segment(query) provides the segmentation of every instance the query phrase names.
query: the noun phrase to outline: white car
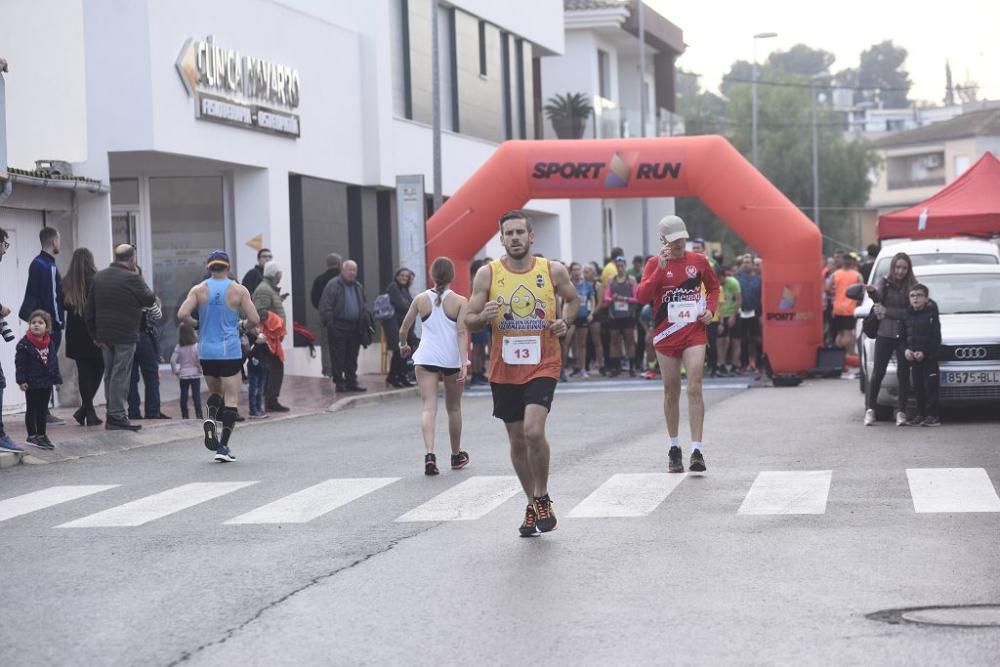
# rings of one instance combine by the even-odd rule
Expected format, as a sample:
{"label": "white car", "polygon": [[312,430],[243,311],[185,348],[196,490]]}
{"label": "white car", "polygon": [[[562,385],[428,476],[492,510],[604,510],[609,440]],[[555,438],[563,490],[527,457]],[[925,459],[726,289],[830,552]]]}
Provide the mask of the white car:
{"label": "white car", "polygon": [[[869,275],[867,284],[875,285],[880,277],[885,277],[889,272],[892,258],[898,253],[903,252],[910,256],[916,275],[922,266],[966,263],[971,264],[1000,264],[1000,244],[997,239],[990,240],[968,237],[946,238],[948,239],[892,240],[885,241]],[[859,377],[861,393],[866,393],[872,365],[874,342],[863,335],[861,321],[869,313],[874,301],[865,292],[855,315],[858,319],[856,327],[856,336],[860,369]],[[882,406],[894,405],[895,394],[889,395],[887,385],[895,387],[895,364],[891,363],[881,389],[877,403]],[[880,419],[892,412],[888,406],[876,409]]]}
{"label": "white car", "polygon": [[[946,406],[970,405],[993,402],[1000,403],[1000,259],[993,263],[927,264],[915,266],[914,272],[918,281],[929,288],[930,298],[938,305],[942,332],[942,344],[939,356],[940,370],[939,404]],[[877,400],[876,416],[880,419],[890,419],[898,394],[895,357],[889,363]],[[875,342],[862,336],[859,344],[863,391],[872,372]],[[855,313],[863,318],[871,307],[870,298]]]}

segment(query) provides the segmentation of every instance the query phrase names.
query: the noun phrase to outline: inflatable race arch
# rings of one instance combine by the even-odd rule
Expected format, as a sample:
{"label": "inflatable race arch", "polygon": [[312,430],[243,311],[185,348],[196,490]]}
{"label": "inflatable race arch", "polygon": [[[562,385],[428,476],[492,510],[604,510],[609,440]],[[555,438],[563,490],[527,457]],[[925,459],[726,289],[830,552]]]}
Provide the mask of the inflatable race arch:
{"label": "inflatable race arch", "polygon": [[797,375],[816,366],[816,352],[822,341],[821,269],[822,259],[821,235],[817,227],[721,136],[699,136],[642,139],[506,141],[427,222],[427,260],[444,255],[455,261],[456,274],[453,289],[469,294],[471,260],[494,235],[498,235],[498,219],[507,209],[521,208],[531,199],[670,197],[697,197],[762,257],[763,309],[762,317],[764,346],[773,374],[783,376]]}

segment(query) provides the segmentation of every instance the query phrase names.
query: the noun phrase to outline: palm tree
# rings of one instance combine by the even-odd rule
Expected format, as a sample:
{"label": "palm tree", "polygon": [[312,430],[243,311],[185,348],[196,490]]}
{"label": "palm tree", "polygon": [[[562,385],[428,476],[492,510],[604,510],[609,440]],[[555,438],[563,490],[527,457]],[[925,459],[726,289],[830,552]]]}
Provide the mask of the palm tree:
{"label": "palm tree", "polygon": [[548,103],[544,107],[544,111],[551,122],[558,138],[563,139],[580,139],[583,135],[587,120],[593,111],[588,96],[583,93],[568,93],[564,95],[557,94],[549,99]]}

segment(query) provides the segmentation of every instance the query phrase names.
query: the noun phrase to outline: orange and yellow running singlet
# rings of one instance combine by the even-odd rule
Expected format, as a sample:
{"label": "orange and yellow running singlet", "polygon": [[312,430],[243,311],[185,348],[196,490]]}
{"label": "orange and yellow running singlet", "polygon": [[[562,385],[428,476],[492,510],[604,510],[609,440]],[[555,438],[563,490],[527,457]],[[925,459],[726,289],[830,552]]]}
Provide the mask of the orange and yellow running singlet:
{"label": "orange and yellow running singlet", "polygon": [[499,313],[492,326],[489,379],[492,383],[523,384],[540,377],[559,378],[561,367],[561,349],[558,337],[553,334],[549,326],[556,317],[556,298],[548,260],[536,257],[530,269],[524,272],[516,272],[507,267],[501,258],[490,263],[491,277],[489,299],[498,303]]}

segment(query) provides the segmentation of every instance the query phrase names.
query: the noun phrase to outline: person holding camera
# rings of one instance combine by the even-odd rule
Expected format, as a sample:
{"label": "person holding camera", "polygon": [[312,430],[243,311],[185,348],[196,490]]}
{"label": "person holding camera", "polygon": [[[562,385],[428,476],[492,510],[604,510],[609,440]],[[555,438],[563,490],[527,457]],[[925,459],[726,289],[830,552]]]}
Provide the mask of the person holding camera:
{"label": "person holding camera", "polygon": [[[25,450],[13,442],[5,433],[2,416],[3,394],[6,384],[2,366],[0,364],[0,451],[21,453]],[[11,312],[8,306],[0,304],[0,333],[6,343],[14,342],[15,336],[5,319]],[[8,233],[0,227],[0,262],[9,248]]]}

